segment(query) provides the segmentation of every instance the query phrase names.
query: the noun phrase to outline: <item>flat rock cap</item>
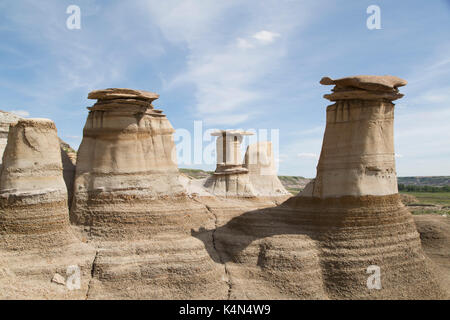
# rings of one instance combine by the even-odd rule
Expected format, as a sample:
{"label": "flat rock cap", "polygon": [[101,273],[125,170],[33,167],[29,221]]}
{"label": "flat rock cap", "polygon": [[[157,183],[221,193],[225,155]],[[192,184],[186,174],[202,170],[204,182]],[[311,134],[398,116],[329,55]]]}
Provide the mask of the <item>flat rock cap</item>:
{"label": "flat rock cap", "polygon": [[254,135],[254,133],[252,132],[240,130],[218,130],[211,133],[211,136],[220,136],[224,135],[233,136],[252,135]]}
{"label": "flat rock cap", "polygon": [[159,98],[159,95],[155,93],[139,90],[130,89],[122,88],[107,88],[109,89],[97,90],[92,91],[88,95],[88,99],[106,100],[113,99],[137,99],[149,101],[153,101]]}
{"label": "flat rock cap", "polygon": [[383,76],[365,75],[359,75],[357,76],[353,76],[337,79],[334,80],[328,77],[323,77],[320,82],[320,84],[325,85],[335,85],[339,87],[351,87],[358,88],[366,90],[383,91],[390,91],[395,90],[399,87],[407,85],[407,81],[398,77],[394,76],[387,75]]}
{"label": "flat rock cap", "polygon": [[32,127],[41,128],[52,129],[56,129],[56,127],[53,121],[49,119],[43,118],[24,118],[26,119],[21,119],[14,125],[17,127]]}

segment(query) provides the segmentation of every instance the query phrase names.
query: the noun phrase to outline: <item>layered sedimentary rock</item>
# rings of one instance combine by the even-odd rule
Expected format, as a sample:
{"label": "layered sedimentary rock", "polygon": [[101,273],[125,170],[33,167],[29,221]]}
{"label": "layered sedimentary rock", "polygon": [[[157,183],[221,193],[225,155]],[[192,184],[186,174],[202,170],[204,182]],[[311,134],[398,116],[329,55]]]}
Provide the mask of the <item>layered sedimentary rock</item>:
{"label": "layered sedimentary rock", "polygon": [[216,169],[213,175],[205,181],[204,187],[210,192],[215,195],[225,197],[251,197],[255,196],[255,192],[249,180],[248,169],[243,167],[241,153],[241,143],[244,135],[252,135],[252,133],[238,130],[220,130],[212,133],[212,136],[217,136],[216,144],[217,164]]}
{"label": "layered sedimentary rock", "polygon": [[8,140],[3,157],[3,166],[0,176],[0,266],[5,276],[1,278],[0,286],[3,297],[24,297],[28,298],[39,297],[84,297],[83,291],[70,292],[49,284],[55,272],[66,269],[70,265],[77,265],[85,276],[81,286],[87,288],[91,263],[94,255],[93,249],[81,243],[74,235],[69,225],[66,186],[63,179],[60,147],[54,123],[47,119],[21,119],[9,129]]}
{"label": "layered sedimentary rock", "polygon": [[93,278],[89,298],[219,298],[227,296],[228,287],[222,266],[212,260],[205,249],[211,247],[214,252],[212,239],[204,243],[191,235],[191,229],[214,225],[214,217],[205,206],[189,196],[180,181],[176,161],[175,147],[172,135],[174,131],[166,116],[152,107],[152,101],[158,98],[158,94],[128,89],[109,89],[91,92],[88,97],[99,101],[90,109],[83,133],[83,140],[78,151],[73,204],[71,210],[71,220],[87,238],[98,246],[98,254],[94,264]]}
{"label": "layered sedimentary rock", "polygon": [[[337,102],[328,108],[327,125],[316,180],[302,193],[273,208],[265,208],[246,212],[235,216],[228,221],[223,221],[213,230],[216,244],[231,280],[230,298],[283,298],[362,299],[370,298],[395,299],[445,298],[446,294],[439,284],[434,272],[434,267],[424,254],[412,216],[401,202],[395,188],[396,183],[392,128],[394,106],[391,101],[401,96],[396,89],[406,81],[393,77],[363,76],[337,80],[326,79],[321,82],[336,84],[335,93],[325,96]],[[374,270],[379,270],[380,287],[372,285]],[[209,206],[213,212],[221,209]]]}
{"label": "layered sedimentary rock", "polygon": [[290,195],[290,194],[281,183],[278,177],[273,153],[272,143],[268,141],[263,141],[248,145],[243,166],[248,170],[249,179],[256,196],[270,196],[274,197]]}
{"label": "layered sedimentary rock", "polygon": [[[75,171],[75,166],[76,154],[74,150],[65,142],[60,139],[61,155],[62,164],[63,168],[63,177],[66,184],[68,194],[68,198],[69,204],[71,203],[73,187],[73,182]],[[4,150],[6,146],[10,125],[14,125],[22,118],[11,113],[2,111],[0,109],[0,171],[1,169],[1,160]]]}
{"label": "layered sedimentary rock", "polygon": [[[442,294],[434,276],[431,267],[422,250],[420,240],[412,216],[401,202],[397,190],[393,136],[394,106],[392,101],[402,96],[398,91],[398,87],[406,84],[405,80],[390,76],[357,76],[335,80],[323,78],[321,83],[327,85],[334,84],[333,93],[324,96],[335,103],[327,107],[327,122],[321,154],[317,168],[317,176],[301,194],[286,201],[285,206],[294,211],[305,220],[304,225],[310,225],[315,231],[314,237],[319,241],[321,250],[321,264],[329,298],[440,298]],[[369,290],[366,284],[368,276],[367,269],[372,265],[380,267],[382,290]]]}
{"label": "layered sedimentary rock", "polygon": [[312,194],[316,197],[336,197],[348,195],[356,196],[369,195],[389,195],[398,193],[397,186],[393,137],[394,107],[392,101],[403,96],[398,91],[398,87],[405,85],[406,81],[396,77],[359,76],[333,80],[329,78],[323,78],[320,83],[328,85],[334,84],[333,93],[324,96],[335,103],[327,108],[326,128],[316,178],[312,184]]}

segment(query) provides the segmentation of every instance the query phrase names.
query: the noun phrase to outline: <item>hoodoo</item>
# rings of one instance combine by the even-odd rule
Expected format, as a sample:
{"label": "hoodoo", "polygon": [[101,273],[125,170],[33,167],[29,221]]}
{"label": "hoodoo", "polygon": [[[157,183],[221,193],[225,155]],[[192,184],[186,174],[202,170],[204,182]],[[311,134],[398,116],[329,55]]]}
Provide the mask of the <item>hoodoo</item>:
{"label": "hoodoo", "polygon": [[22,119],[10,128],[7,143],[3,157],[3,166],[0,177],[0,266],[6,274],[0,281],[1,297],[25,297],[29,298],[44,297],[83,297],[83,291],[74,292],[58,289],[56,285],[49,283],[56,271],[63,270],[64,274],[68,266],[75,265],[81,270],[80,275],[84,276],[79,289],[86,288],[88,283],[90,267],[94,254],[94,250],[77,239],[70,228],[67,201],[67,192],[63,177],[60,147],[55,125],[50,119]]}
{"label": "hoodoo", "polygon": [[[61,157],[63,169],[63,176],[66,186],[68,194],[68,198],[69,204],[71,203],[73,187],[73,182],[75,171],[75,166],[74,151],[68,144],[61,140],[60,139]],[[0,110],[0,171],[3,153],[7,143],[8,135],[9,130],[11,126],[15,125],[19,120],[24,119],[14,114],[9,112],[5,112]]]}
{"label": "hoodoo", "polygon": [[326,77],[321,80],[321,84],[328,85],[335,85],[332,94],[327,94],[323,97],[335,102],[327,108],[326,127],[316,178],[308,189],[314,197],[325,198],[329,197],[375,195],[390,195],[398,193],[395,166],[395,158],[393,138],[394,108],[392,101],[404,96],[398,92],[398,87],[406,85],[406,81],[392,76],[356,76],[335,80]]}
{"label": "hoodoo", "polygon": [[250,183],[247,169],[243,167],[241,153],[241,144],[244,136],[253,134],[254,133],[237,130],[220,130],[210,134],[213,136],[217,136],[216,144],[217,164],[216,169],[212,176],[205,181],[205,188],[214,195],[228,197],[250,197],[255,195],[254,191]]}
{"label": "hoodoo", "polygon": [[249,180],[257,196],[270,197],[280,197],[290,195],[290,194],[284,187],[278,177],[273,152],[272,143],[268,141],[263,141],[248,145],[243,166],[248,170]]}
{"label": "hoodoo", "polygon": [[[1,233],[6,237],[13,236],[17,237],[15,242],[8,242],[12,245],[28,247],[34,245],[41,246],[44,239],[47,245],[64,244],[67,239],[66,233],[69,226],[68,220],[67,193],[65,184],[63,179],[60,149],[55,125],[51,120],[43,119],[22,119],[11,127],[6,148],[3,157],[3,169],[0,176],[0,199],[2,203],[2,213],[0,217]],[[30,241],[36,235],[36,242]]]}
{"label": "hoodoo", "polygon": [[[74,201],[71,213],[71,219],[75,224],[89,226],[91,235],[113,236],[116,232],[126,237],[139,231],[139,227],[146,219],[147,205],[144,201],[168,196],[183,196],[184,189],[178,181],[178,171],[174,144],[172,135],[174,131],[168,120],[161,110],[154,109],[152,104],[159,96],[153,93],[128,89],[105,89],[91,92],[87,98],[99,100],[89,110],[89,114],[83,132],[83,139],[78,151],[74,191]],[[130,233],[124,232],[124,228],[131,228]],[[127,203],[128,208],[119,209]],[[161,208],[164,212],[165,205],[161,204]]]}
{"label": "hoodoo", "polygon": [[[431,266],[422,249],[419,236],[412,216],[401,202],[397,190],[393,136],[394,106],[392,101],[404,96],[398,92],[398,87],[405,85],[407,81],[391,76],[356,76],[334,80],[324,77],[320,84],[335,85],[332,93],[324,96],[335,103],[327,107],[327,120],[322,149],[317,170],[317,176],[299,195],[288,200],[285,204],[289,207],[315,231],[314,236],[319,242],[321,250],[321,262],[325,284],[330,298],[382,298],[386,299],[429,298],[438,298],[444,296],[437,282]],[[368,288],[368,277],[375,268],[380,271],[381,286],[376,289]]]}
{"label": "hoodoo", "polygon": [[324,78],[322,84],[336,84],[332,94],[325,97],[337,102],[327,108],[327,124],[316,179],[300,194],[275,207],[249,211],[239,214],[237,209],[223,209],[209,205],[212,210],[230,219],[214,231],[216,245],[231,277],[232,287],[230,296],[237,299],[245,297],[257,298],[360,299],[426,299],[442,298],[446,296],[439,284],[432,263],[424,254],[416,227],[412,216],[401,202],[397,193],[393,141],[393,101],[401,96],[397,88],[407,82],[396,77],[359,76],[335,80]]}
{"label": "hoodoo", "polygon": [[[91,92],[88,97],[99,100],[90,108],[83,134],[83,139],[78,152],[73,203],[71,210],[71,221],[80,228],[83,234],[98,245],[98,254],[93,268],[95,276],[91,286],[90,297],[101,298],[137,297],[142,298],[214,298],[226,296],[228,286],[222,279],[223,267],[210,259],[203,243],[191,235],[191,229],[214,225],[213,216],[204,205],[191,198],[179,180],[172,126],[161,110],[154,109],[152,102],[160,96],[150,92],[127,89],[105,89]],[[128,291],[129,286],[135,289],[132,293]],[[110,289],[102,290],[106,286]]]}

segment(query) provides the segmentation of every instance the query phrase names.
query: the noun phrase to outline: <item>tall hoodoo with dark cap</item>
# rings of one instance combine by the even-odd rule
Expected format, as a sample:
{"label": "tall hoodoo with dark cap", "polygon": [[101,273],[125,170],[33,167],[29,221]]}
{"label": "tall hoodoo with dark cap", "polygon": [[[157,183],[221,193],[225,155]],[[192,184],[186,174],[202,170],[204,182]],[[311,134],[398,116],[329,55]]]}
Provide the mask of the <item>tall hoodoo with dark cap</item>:
{"label": "tall hoodoo with dark cap", "polygon": [[99,199],[109,195],[113,197],[155,197],[182,193],[183,189],[178,180],[178,170],[176,162],[175,146],[172,135],[174,130],[166,117],[161,110],[154,109],[152,102],[160,96],[149,92],[127,89],[105,89],[91,92],[87,98],[99,100],[95,105],[89,108],[89,115],[83,131],[83,140],[78,151],[74,193],[74,206],[71,211],[71,219],[78,224],[92,223],[96,221],[96,215],[92,214],[92,208],[88,208],[87,203],[88,199]]}
{"label": "tall hoodoo with dark cap", "polygon": [[[321,268],[329,298],[380,298],[384,299],[431,298],[439,297],[442,293],[432,268],[421,247],[420,239],[412,215],[401,202],[398,194],[393,139],[394,106],[393,101],[404,96],[398,92],[398,87],[406,85],[406,81],[392,76],[353,76],[335,80],[323,78],[320,83],[326,85],[335,85],[332,93],[323,96],[335,103],[327,107],[327,120],[321,154],[317,168],[316,178],[297,196],[288,200],[285,204],[294,210],[298,217],[303,217],[302,225],[315,230],[314,236],[319,242],[321,249]],[[368,272],[372,267],[380,270],[381,287],[376,290],[367,285]]]}
{"label": "tall hoodoo with dark cap", "polygon": [[[192,229],[198,229],[213,222],[213,218],[204,205],[190,198],[179,179],[173,135],[174,130],[165,115],[159,110],[154,109],[152,102],[159,97],[156,93],[127,89],[108,89],[91,92],[88,97],[99,100],[91,107],[83,133],[83,139],[78,153],[73,204],[71,210],[71,221],[80,228],[85,236],[98,244],[99,252],[96,258],[95,274],[89,296],[115,298],[134,297],[159,298],[209,298],[226,295],[227,285],[220,277],[223,267],[206,258],[208,254],[202,242],[191,236]],[[104,283],[108,284],[108,293],[102,290]],[[130,287],[139,289],[128,292]],[[109,282],[110,277],[116,280]]]}
{"label": "tall hoodoo with dark cap", "polygon": [[321,80],[321,84],[328,85],[335,85],[331,93],[323,97],[335,103],[327,107],[326,127],[320,159],[317,168],[317,175],[311,191],[313,196],[323,198],[349,195],[353,196],[372,195],[388,195],[398,193],[397,186],[393,135],[394,109],[393,101],[404,96],[398,92],[398,87],[406,85],[406,81],[394,76],[357,76],[334,80],[326,77]]}

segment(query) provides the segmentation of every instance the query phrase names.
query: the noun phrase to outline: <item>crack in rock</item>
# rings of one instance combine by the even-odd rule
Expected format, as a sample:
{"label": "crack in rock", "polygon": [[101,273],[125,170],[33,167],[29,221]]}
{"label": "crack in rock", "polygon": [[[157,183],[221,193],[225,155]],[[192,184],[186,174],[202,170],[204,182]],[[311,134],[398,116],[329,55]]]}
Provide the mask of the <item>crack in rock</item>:
{"label": "crack in rock", "polygon": [[92,279],[93,281],[95,270],[96,262],[99,252],[99,251],[97,248],[95,256],[92,262],[91,271],[91,278],[90,278],[86,294],[85,299],[86,300],[88,300],[90,291],[91,289]]}

